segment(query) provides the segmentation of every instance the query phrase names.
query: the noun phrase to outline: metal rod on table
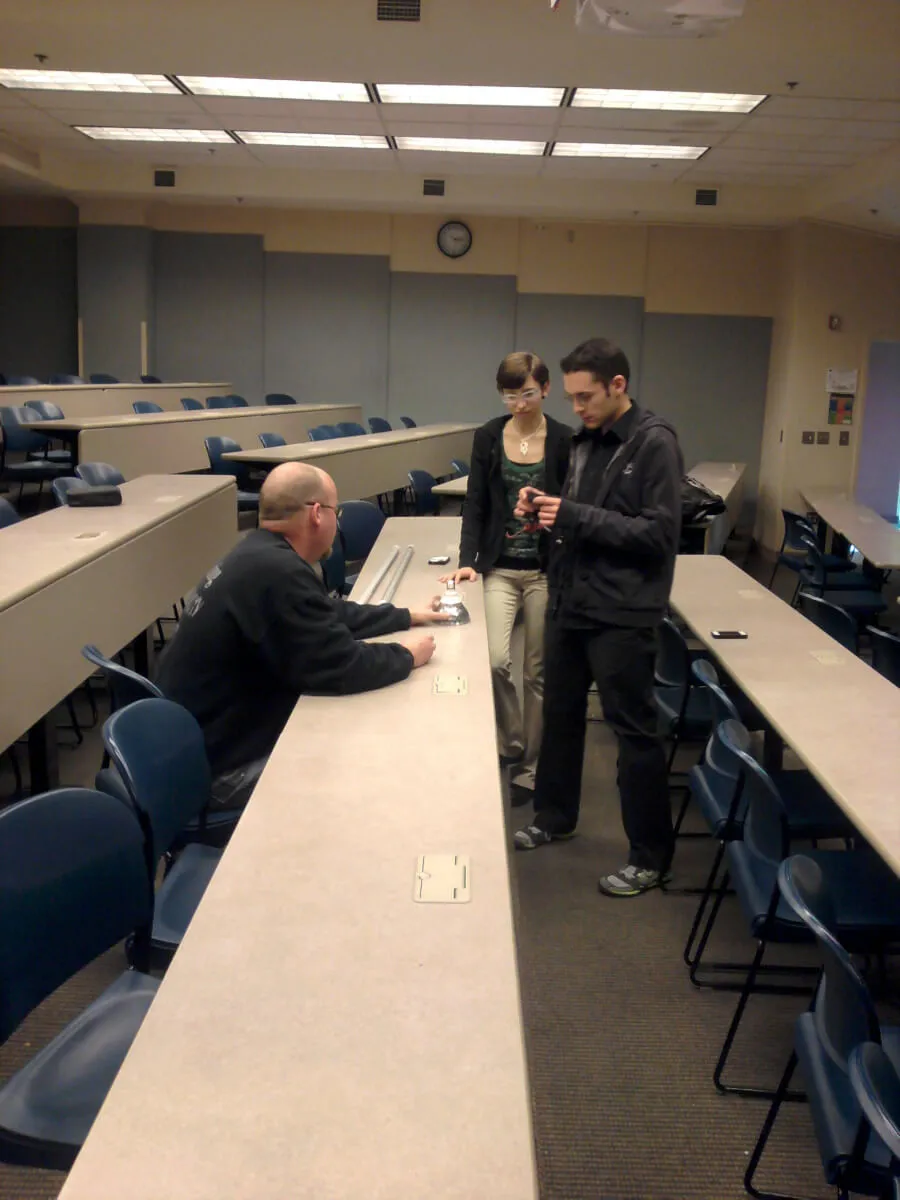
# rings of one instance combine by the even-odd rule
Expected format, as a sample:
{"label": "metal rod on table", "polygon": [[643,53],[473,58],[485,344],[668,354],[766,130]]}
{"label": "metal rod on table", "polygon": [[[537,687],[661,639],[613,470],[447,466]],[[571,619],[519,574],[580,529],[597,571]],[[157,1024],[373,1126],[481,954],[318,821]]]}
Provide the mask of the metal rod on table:
{"label": "metal rod on table", "polygon": [[395,573],[385,591],[382,603],[387,603],[391,601],[407,568],[414,554],[414,546],[410,544],[405,550]]}
{"label": "metal rod on table", "polygon": [[359,603],[368,603],[375,592],[379,588],[381,584],[400,552],[400,545],[395,545],[388,557],[379,569],[369,585],[365,589],[359,599]]}

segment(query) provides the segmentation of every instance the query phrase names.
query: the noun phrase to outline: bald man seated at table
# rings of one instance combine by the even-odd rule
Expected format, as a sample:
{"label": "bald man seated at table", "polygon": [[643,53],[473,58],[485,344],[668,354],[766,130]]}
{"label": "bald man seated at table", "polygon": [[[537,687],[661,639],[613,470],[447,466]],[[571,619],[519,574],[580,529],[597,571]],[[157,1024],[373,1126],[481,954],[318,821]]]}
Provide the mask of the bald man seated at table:
{"label": "bald man seated at table", "polygon": [[251,532],[208,574],[185,609],[176,634],[162,656],[156,679],[165,696],[189,709],[202,727],[213,776],[212,808],[243,808],[300,694],[350,694],[384,687],[402,680],[433,657],[435,639],[428,633],[413,635],[402,643],[368,644],[360,639],[396,632],[442,619],[429,607],[414,612],[388,604],[364,605],[330,597],[314,565],[329,555],[337,530],[338,497],[334,481],[323,471],[304,463],[286,463],[271,470],[260,492],[259,528]]}

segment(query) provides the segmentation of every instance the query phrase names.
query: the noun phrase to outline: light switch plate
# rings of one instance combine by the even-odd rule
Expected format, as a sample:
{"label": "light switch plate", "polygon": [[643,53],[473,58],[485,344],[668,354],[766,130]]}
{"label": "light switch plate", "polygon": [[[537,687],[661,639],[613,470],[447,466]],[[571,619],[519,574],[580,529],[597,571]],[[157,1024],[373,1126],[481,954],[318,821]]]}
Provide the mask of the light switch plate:
{"label": "light switch plate", "polygon": [[839,433],[839,446],[848,446],[850,443],[850,432],[847,430],[841,430]]}
{"label": "light switch plate", "polygon": [[819,431],[816,436],[816,440],[817,444],[829,444],[830,440],[830,432],[826,431]]}
{"label": "light switch plate", "polygon": [[470,899],[471,872],[469,856],[449,854],[422,854],[417,859],[414,887],[414,900],[418,903],[468,903]]}
{"label": "light switch plate", "polygon": [[467,683],[467,678],[462,676],[442,675],[435,675],[433,683],[433,694],[445,694],[466,695],[468,690]]}
{"label": "light switch plate", "polygon": [[815,436],[813,431],[802,431],[801,438],[802,444],[811,445],[815,443]]}

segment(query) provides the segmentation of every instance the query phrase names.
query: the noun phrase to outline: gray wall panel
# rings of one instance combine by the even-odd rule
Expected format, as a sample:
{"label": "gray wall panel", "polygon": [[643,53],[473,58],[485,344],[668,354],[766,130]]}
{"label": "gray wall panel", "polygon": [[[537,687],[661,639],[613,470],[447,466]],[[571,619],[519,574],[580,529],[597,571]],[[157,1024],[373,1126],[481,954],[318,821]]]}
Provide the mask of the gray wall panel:
{"label": "gray wall panel", "polygon": [[153,293],[153,234],[149,228],[116,226],[88,226],[78,229],[78,305],[83,327],[84,368],[86,375],[95,372],[110,373],[123,381],[137,380],[141,372],[141,323],[146,321],[149,329],[152,323]]}
{"label": "gray wall panel", "polygon": [[747,499],[756,498],[772,329],[770,318],[663,314],[653,313],[645,315],[640,397],[642,403],[673,422],[678,432],[687,470],[698,461],[743,461],[749,465],[745,484]]}
{"label": "gray wall panel", "polygon": [[76,230],[72,227],[10,227],[0,227],[0,373],[33,375],[44,381],[52,373],[76,373],[77,367]]}
{"label": "gray wall panel", "polygon": [[263,240],[258,236],[158,232],[154,233],[155,333],[151,371],[164,379],[194,381],[231,380],[234,390],[253,404],[263,401]]}
{"label": "gray wall panel", "polygon": [[582,341],[594,336],[602,336],[619,344],[629,358],[633,373],[632,388],[638,393],[643,311],[643,300],[638,297],[600,297],[526,293],[518,295],[516,316],[515,349],[530,350],[540,355],[548,365],[551,373],[551,389],[547,412],[570,425],[574,423],[571,407],[564,397],[559,367],[560,359]]}
{"label": "gray wall panel", "polygon": [[395,423],[400,414],[409,414],[420,424],[447,421],[483,421],[501,411],[494,382],[497,367],[504,355],[514,348],[515,308],[515,278],[496,276],[454,276],[396,272],[391,278],[389,382],[389,418]]}
{"label": "gray wall panel", "polygon": [[387,408],[388,344],[390,274],[388,257],[289,253],[265,253],[265,392],[285,392],[306,403],[360,402],[366,415],[385,415]]}

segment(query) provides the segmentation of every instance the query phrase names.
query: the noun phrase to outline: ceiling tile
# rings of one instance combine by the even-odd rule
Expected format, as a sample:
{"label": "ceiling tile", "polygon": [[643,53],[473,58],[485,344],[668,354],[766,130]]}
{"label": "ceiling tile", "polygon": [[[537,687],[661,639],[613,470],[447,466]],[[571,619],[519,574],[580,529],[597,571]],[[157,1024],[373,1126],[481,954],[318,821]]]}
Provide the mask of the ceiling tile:
{"label": "ceiling tile", "polygon": [[387,131],[394,136],[457,138],[471,138],[509,140],[548,141],[551,133],[538,126],[531,126],[518,129],[500,124],[457,122],[438,125],[430,121],[417,122],[408,120],[398,121],[393,120],[386,123]]}
{"label": "ceiling tile", "polygon": [[234,114],[241,114],[243,119],[264,119],[270,117],[295,118],[297,128],[303,128],[302,122],[308,118],[329,120],[344,123],[369,119],[376,111],[376,106],[372,104],[317,101],[278,100],[224,97],[195,97],[194,101],[200,110],[216,116]]}
{"label": "ceiling tile", "polygon": [[564,122],[555,140],[582,142],[596,141],[611,144],[688,145],[710,146],[719,144],[727,135],[723,133],[669,131],[661,130],[630,130],[582,127],[570,128]]}
{"label": "ceiling tile", "polygon": [[551,158],[546,163],[544,175],[549,178],[570,178],[636,180],[648,182],[672,182],[682,175],[687,164],[682,160],[672,160],[655,164],[646,160],[626,160],[602,158]]}
{"label": "ceiling tile", "polygon": [[30,101],[34,107],[50,111],[68,112],[74,110],[85,112],[91,111],[96,113],[119,112],[155,114],[186,114],[195,115],[202,111],[192,97],[179,94],[148,95],[144,94],[43,91],[34,91],[29,94]]}
{"label": "ceiling tile", "polygon": [[825,133],[840,136],[854,137],[867,140],[888,140],[893,141],[900,140],[900,122],[882,121],[843,121],[830,123],[830,127]]}
{"label": "ceiling tile", "polygon": [[724,133],[736,129],[750,118],[742,114],[656,112],[636,110],[616,110],[568,108],[562,111],[563,127],[573,132],[579,129],[606,130],[639,130],[687,133],[692,136],[711,133]]}
{"label": "ceiling tile", "polygon": [[506,137],[521,137],[518,131],[524,128],[537,131],[533,136],[550,136],[558,123],[562,110],[557,109],[414,105],[391,104],[378,107],[386,126],[392,130],[413,126],[441,127],[452,126],[482,127],[487,125],[507,128]]}
{"label": "ceiling tile", "polygon": [[353,121],[346,118],[342,121],[324,117],[306,117],[302,121],[294,117],[257,116],[251,117],[237,113],[227,114],[219,114],[215,118],[207,117],[210,127],[265,132],[352,133],[365,134],[384,134],[376,113],[359,113]]}
{"label": "ceiling tile", "polygon": [[536,177],[542,164],[545,160],[538,156],[484,155],[419,151],[403,151],[396,154],[401,168],[405,173],[420,174],[424,177],[440,178],[451,175],[498,175],[522,177]]}
{"label": "ceiling tile", "polygon": [[397,170],[396,155],[387,150],[356,150],[338,149],[328,150],[312,148],[280,147],[254,145],[246,148],[253,159],[269,168],[288,168],[323,171],[336,170],[373,171],[383,172]]}
{"label": "ceiling tile", "polygon": [[856,118],[870,102],[860,100],[801,97],[792,95],[772,97],[756,110],[756,116],[773,116],[795,118],[834,119]]}
{"label": "ceiling tile", "polygon": [[[880,101],[868,103],[859,115],[863,120],[876,120],[896,122],[900,125],[900,101]],[[900,137],[900,130],[897,135]]]}
{"label": "ceiling tile", "polygon": [[706,158],[715,162],[745,162],[749,164],[780,163],[799,163],[829,167],[849,165],[858,155],[821,150],[800,150],[790,151],[777,148],[763,149],[724,146],[711,149]]}

